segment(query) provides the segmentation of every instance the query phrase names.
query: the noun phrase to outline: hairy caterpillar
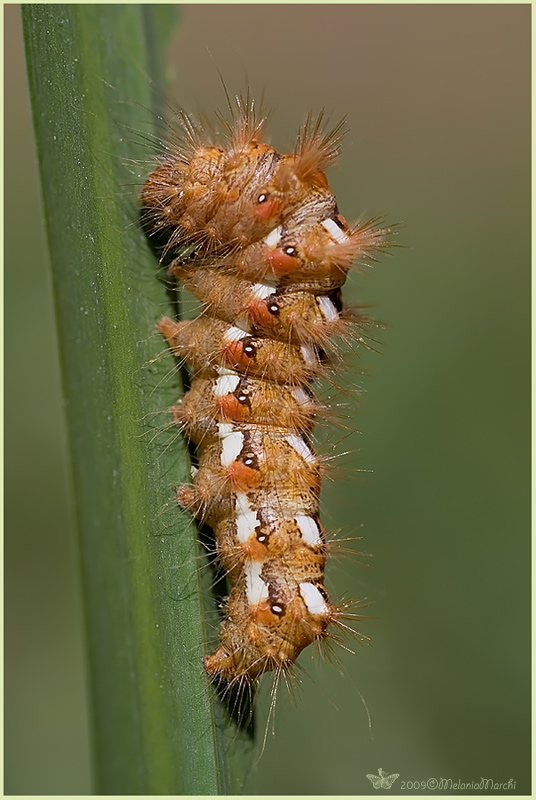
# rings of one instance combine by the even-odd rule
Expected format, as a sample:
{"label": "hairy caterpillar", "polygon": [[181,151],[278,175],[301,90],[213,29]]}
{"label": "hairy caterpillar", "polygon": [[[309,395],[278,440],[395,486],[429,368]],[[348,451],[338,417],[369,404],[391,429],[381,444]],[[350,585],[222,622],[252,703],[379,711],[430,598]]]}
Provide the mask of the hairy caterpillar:
{"label": "hairy caterpillar", "polygon": [[179,487],[178,502],[214,531],[219,560],[231,584],[216,652],[204,658],[205,669],[215,682],[227,687],[251,685],[266,671],[286,672],[306,645],[326,637],[330,623],[341,624],[346,611],[332,603],[323,584],[328,543],[318,514],[323,465],[311,447],[310,436],[317,418],[326,411],[313,394],[311,383],[333,369],[337,337],[347,338],[367,320],[344,307],[340,292],[352,263],[364,260],[385,244],[388,231],[373,220],[349,226],[340,213],[324,172],[338,154],[342,124],[327,132],[323,115],[309,116],[291,153],[281,154],[261,140],[264,119],[248,96],[238,96],[230,121],[219,115],[220,134],[188,115],[181,113],[182,143],[170,149],[146,181],[142,196],[144,228],[162,243],[163,257],[175,256],[168,269],[203,303],[203,311],[195,320],[177,322],[166,316],[157,325],[173,352],[194,371],[191,386],[183,401],[172,409],[175,421],[197,448],[198,463],[192,484]]}

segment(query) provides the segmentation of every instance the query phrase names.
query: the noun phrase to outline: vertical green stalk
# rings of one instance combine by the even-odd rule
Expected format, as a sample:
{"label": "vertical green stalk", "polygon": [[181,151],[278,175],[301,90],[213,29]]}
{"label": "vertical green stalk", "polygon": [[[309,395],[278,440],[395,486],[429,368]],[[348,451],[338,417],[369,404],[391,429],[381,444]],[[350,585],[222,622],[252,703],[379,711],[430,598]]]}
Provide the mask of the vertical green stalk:
{"label": "vertical green stalk", "polygon": [[164,45],[164,32],[173,28],[173,7],[162,6],[73,4],[69,5],[25,5],[23,11],[28,67],[52,265],[76,503],[87,624],[97,792],[105,794],[238,794],[249,766],[249,743],[231,727],[214,699],[201,665],[205,645],[203,602],[195,531],[188,517],[175,506],[174,487],[188,478],[187,452],[174,430],[162,430],[168,422],[166,410],[176,399],[179,389],[175,368],[154,328],[169,303],[164,286],[158,279],[156,262],[138,225],[138,197],[145,174],[137,164],[147,155],[135,140],[152,131],[152,91],[147,72],[154,76]]}

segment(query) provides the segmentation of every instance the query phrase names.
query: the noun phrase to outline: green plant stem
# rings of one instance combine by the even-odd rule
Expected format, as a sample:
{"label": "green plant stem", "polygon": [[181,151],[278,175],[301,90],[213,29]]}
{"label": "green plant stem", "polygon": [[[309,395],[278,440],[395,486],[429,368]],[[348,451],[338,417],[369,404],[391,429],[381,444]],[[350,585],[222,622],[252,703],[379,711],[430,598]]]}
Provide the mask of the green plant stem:
{"label": "green plant stem", "polygon": [[176,431],[169,429],[167,410],[179,392],[177,372],[154,326],[169,304],[164,285],[157,277],[157,264],[137,223],[137,198],[145,176],[137,164],[144,154],[131,129],[151,135],[152,88],[145,72],[155,72],[157,48],[164,49],[163,32],[173,27],[171,6],[73,5],[25,5],[23,11],[28,67],[50,247],[74,483],[87,624],[97,792],[107,794],[237,794],[249,765],[246,742],[223,719],[202,668],[204,646],[203,597],[195,532],[188,515],[176,508],[174,487],[188,478],[187,452]]}

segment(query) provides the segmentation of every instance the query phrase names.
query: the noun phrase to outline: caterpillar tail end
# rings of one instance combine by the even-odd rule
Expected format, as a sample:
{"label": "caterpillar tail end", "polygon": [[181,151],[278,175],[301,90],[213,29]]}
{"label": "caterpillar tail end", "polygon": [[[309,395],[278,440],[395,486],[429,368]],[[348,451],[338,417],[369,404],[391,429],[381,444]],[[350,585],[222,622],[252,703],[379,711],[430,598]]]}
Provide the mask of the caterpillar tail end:
{"label": "caterpillar tail end", "polygon": [[231,654],[223,645],[220,645],[214,654],[205,656],[203,660],[204,664],[205,670],[213,682],[221,686],[233,684],[233,682],[246,683],[253,685],[258,677],[267,670],[267,665],[261,662],[254,664],[246,664],[243,651],[238,650]]}

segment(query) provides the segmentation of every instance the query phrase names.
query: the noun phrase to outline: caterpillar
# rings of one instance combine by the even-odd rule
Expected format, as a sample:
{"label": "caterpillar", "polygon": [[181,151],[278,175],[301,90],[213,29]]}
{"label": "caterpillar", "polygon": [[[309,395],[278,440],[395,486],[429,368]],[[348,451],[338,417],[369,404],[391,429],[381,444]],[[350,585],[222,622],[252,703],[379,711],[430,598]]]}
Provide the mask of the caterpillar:
{"label": "caterpillar", "polygon": [[328,411],[315,397],[313,383],[320,377],[328,378],[338,362],[338,344],[369,323],[366,317],[345,307],[340,292],[352,265],[370,258],[386,243],[389,232],[378,218],[349,225],[340,213],[325,172],[338,155],[345,121],[328,130],[324,113],[308,116],[291,153],[282,154],[262,141],[266,117],[247,94],[237,96],[228,116],[219,113],[214,127],[184,112],[179,113],[180,142],[170,146],[146,181],[142,193],[142,221],[147,233],[158,241],[169,272],[202,302],[202,311],[195,320],[161,319],[157,327],[173,352],[193,373],[189,392],[172,409],[174,421],[198,450],[193,482],[178,488],[177,503],[214,531],[218,559],[230,582],[216,651],[203,659],[206,672],[218,686],[253,686],[264,672],[286,673],[306,646],[329,635],[329,626],[342,625],[347,609],[332,602],[323,584],[328,542],[320,518],[319,502],[324,464],[314,451],[310,438],[317,419]]}

